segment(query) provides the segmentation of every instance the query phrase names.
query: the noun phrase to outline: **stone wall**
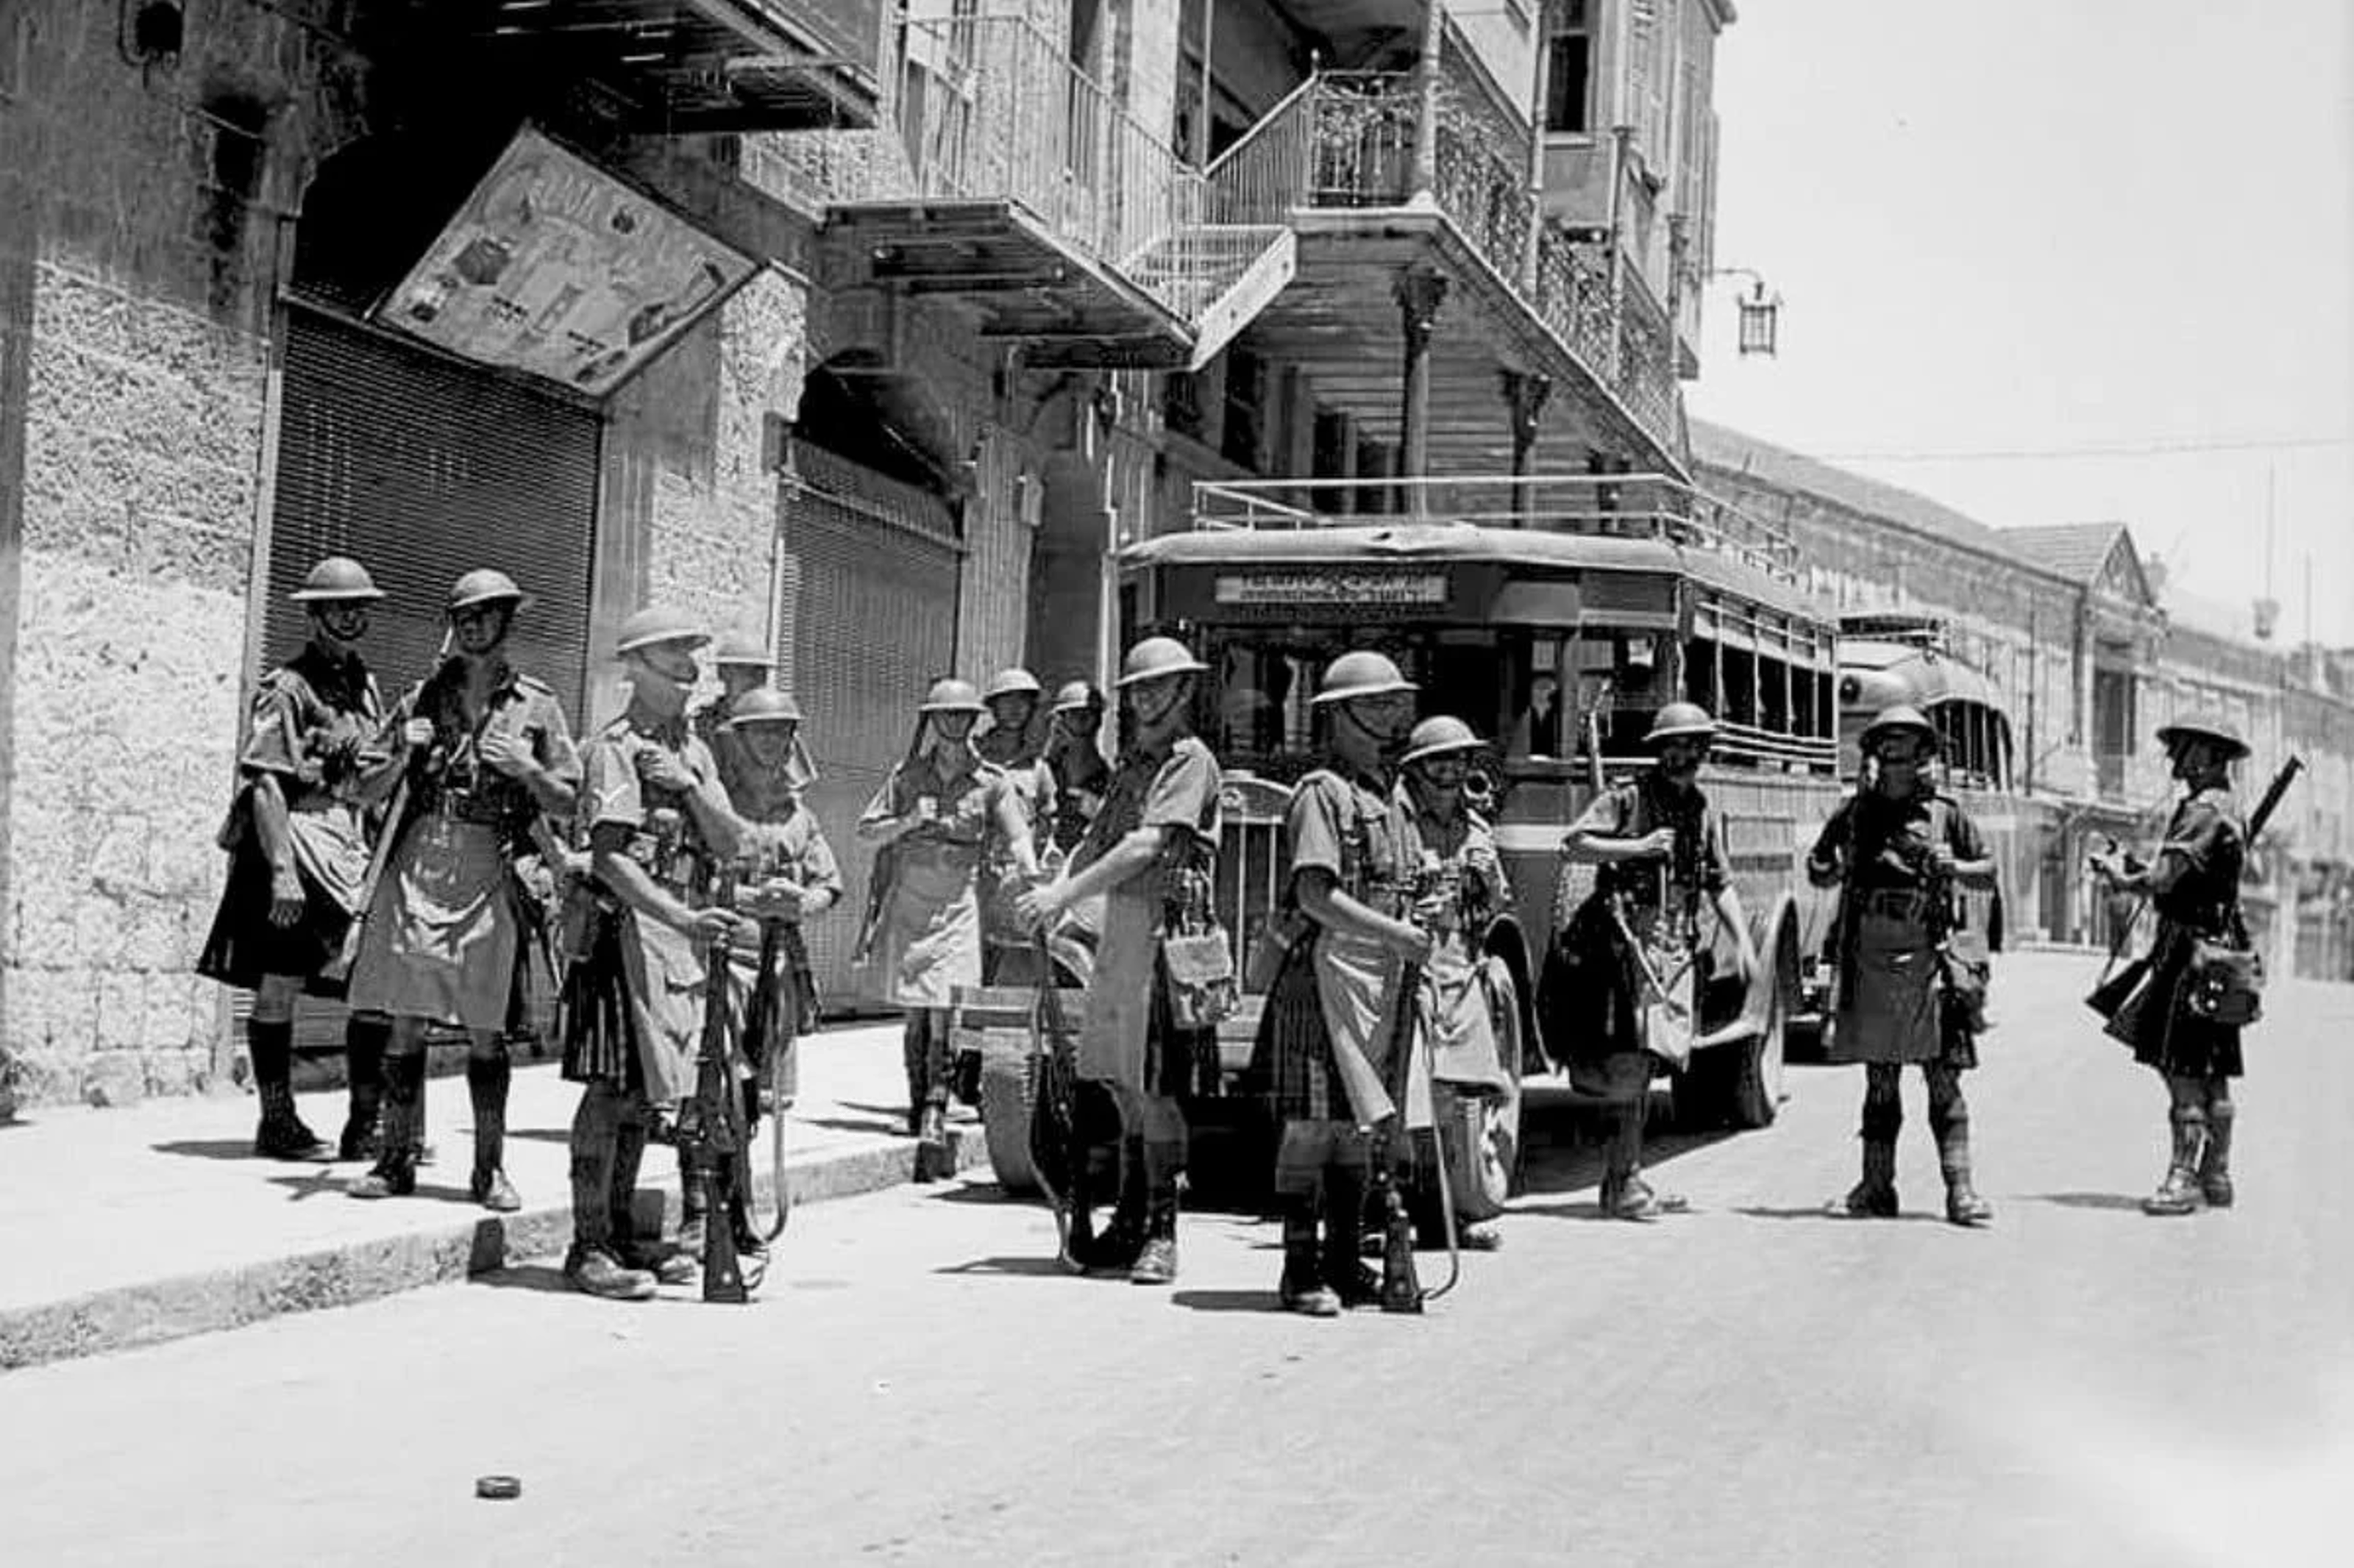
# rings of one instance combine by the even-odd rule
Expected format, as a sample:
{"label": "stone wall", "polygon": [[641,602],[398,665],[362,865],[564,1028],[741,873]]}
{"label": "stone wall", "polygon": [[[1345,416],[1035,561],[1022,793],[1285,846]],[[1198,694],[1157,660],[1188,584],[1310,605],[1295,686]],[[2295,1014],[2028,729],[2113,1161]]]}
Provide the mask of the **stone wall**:
{"label": "stone wall", "polygon": [[263,445],[270,289],[304,160],[348,128],[357,65],[332,38],[252,6],[192,7],[181,57],[141,68],[120,53],[116,7],[77,0],[26,0],[0,10],[0,1037],[27,1098],[120,1100],[202,1086],[220,1071],[221,995],[191,969],[217,896],[222,859],[212,841],[232,779]]}

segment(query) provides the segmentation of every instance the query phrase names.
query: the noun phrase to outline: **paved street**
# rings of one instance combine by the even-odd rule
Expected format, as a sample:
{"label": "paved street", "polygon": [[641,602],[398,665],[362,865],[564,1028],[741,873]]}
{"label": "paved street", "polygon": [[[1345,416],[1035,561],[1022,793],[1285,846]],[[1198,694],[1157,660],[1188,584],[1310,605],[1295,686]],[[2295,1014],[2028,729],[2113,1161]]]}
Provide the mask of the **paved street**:
{"label": "paved street", "polygon": [[[2354,1191],[2345,1130],[2354,1123],[2354,989],[2277,987],[2243,1095],[2240,1209],[2157,1222],[2135,1207],[2159,1174],[2163,1094],[2075,1006],[2094,960],[2024,954],[1997,976],[2000,1026],[1972,1084],[1991,1233],[1946,1227],[1916,1080],[1908,1082],[1901,1222],[1830,1220],[1819,1205],[1851,1181],[1856,1075],[1801,1068],[1774,1130],[1670,1148],[1659,1171],[1699,1212],[1648,1230],[1594,1219],[1594,1160],[1558,1118],[1541,1122],[1531,1191],[1490,1255],[1425,1318],[1302,1321],[1273,1311],[1273,1227],[1229,1216],[1189,1217],[1173,1293],[1056,1276],[1044,1212],[999,1201],[983,1181],[828,1203],[797,1214],[766,1297],[750,1308],[606,1305],[565,1292],[548,1266],[0,1379],[6,1557],[21,1563],[248,1563],[304,1553],[359,1563],[1596,1562],[1693,1564],[2339,1563],[2339,1496],[2354,1467]],[[518,1474],[520,1501],[476,1501],[473,1478]]]}

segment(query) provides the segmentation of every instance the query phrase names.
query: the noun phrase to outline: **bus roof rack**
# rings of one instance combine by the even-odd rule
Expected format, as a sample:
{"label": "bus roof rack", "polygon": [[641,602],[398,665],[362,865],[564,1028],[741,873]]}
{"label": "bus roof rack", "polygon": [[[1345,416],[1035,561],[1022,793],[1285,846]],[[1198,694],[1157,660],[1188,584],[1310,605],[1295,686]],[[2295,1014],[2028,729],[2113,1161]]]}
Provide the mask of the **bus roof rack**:
{"label": "bus roof rack", "polygon": [[1200,530],[1301,530],[1413,522],[1589,535],[1653,539],[1732,558],[1783,582],[1798,582],[1797,548],[1787,530],[1753,516],[1678,480],[1649,472],[1619,474],[1223,481],[1197,481],[1193,486],[1193,524]]}

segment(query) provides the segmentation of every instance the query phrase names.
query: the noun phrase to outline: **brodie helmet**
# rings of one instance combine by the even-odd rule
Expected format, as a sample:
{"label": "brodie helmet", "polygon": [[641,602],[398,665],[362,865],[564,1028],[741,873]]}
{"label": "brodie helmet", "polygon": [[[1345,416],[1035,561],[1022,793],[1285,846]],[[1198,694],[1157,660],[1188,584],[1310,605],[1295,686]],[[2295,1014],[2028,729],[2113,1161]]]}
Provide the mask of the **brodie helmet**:
{"label": "brodie helmet", "polygon": [[725,727],[730,730],[762,725],[800,723],[804,717],[799,705],[790,694],[777,689],[764,686],[749,690],[735,700],[728,708]]}
{"label": "brodie helmet", "polygon": [[1052,711],[1057,714],[1087,709],[1102,710],[1106,705],[1104,696],[1091,683],[1085,681],[1071,681],[1059,687],[1055,696]]}
{"label": "brodie helmet", "polygon": [[1467,723],[1450,715],[1436,715],[1419,721],[1409,734],[1406,749],[1400,760],[1401,766],[1412,766],[1417,762],[1439,757],[1478,751],[1485,745]]}
{"label": "brodie helmet", "polygon": [[2170,751],[2180,740],[2203,739],[2215,744],[2224,750],[2228,760],[2236,760],[2251,755],[2251,747],[2230,719],[2215,714],[2194,714],[2173,721],[2157,730],[2156,739]]}
{"label": "brodie helmet", "polygon": [[1000,672],[991,678],[982,694],[984,704],[993,703],[1001,697],[1024,694],[1035,697],[1042,694],[1043,688],[1038,679],[1024,668],[1012,667]]}
{"label": "brodie helmet", "polygon": [[1396,664],[1385,655],[1366,649],[1341,654],[1325,667],[1310,702],[1310,707],[1386,694],[1416,692],[1420,688],[1405,678]]}
{"label": "brodie helmet", "polygon": [[620,625],[616,643],[616,655],[625,655],[657,645],[669,644],[698,645],[709,641],[709,636],[686,612],[651,606],[634,612]]}
{"label": "brodie helmet", "polygon": [[731,666],[766,670],[774,668],[776,661],[766,642],[745,630],[734,630],[721,635],[713,650],[710,662],[716,667]]}
{"label": "brodie helmet", "polygon": [[478,606],[493,603],[504,603],[519,609],[529,597],[505,573],[491,568],[477,568],[461,575],[452,585],[447,597],[445,610],[452,615]]}
{"label": "brodie helmet", "polygon": [[1910,705],[1897,704],[1881,711],[1861,734],[1860,745],[1866,753],[1873,751],[1881,741],[1897,734],[1913,734],[1926,751],[1935,752],[1940,748],[1940,736],[1934,726],[1917,708]]}
{"label": "brodie helmet", "polygon": [[985,711],[978,693],[971,683],[951,676],[934,681],[918,708],[919,714],[966,713],[977,715]]}
{"label": "brodie helmet", "polygon": [[1658,711],[1643,742],[1648,746],[1656,746],[1670,739],[1693,738],[1712,742],[1717,735],[1717,726],[1712,715],[1700,705],[1685,700],[1668,703]]}
{"label": "brodie helmet", "polygon": [[1182,674],[1201,673],[1209,668],[1194,657],[1184,644],[1171,637],[1156,636],[1143,639],[1129,650],[1115,686],[1119,688]]}
{"label": "brodie helmet", "polygon": [[365,567],[355,559],[341,556],[323,558],[308,572],[302,587],[288,596],[294,602],[306,604],[334,602],[370,602],[385,599],[385,593],[376,588]]}

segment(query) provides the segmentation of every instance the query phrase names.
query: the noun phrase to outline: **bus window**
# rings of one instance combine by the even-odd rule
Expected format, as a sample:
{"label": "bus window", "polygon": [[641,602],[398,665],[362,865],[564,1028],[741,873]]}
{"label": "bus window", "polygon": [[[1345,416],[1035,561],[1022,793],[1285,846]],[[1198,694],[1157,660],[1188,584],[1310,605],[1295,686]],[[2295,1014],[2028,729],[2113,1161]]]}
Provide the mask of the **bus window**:
{"label": "bus window", "polygon": [[1757,725],[1757,661],[1753,653],[1744,649],[1724,648],[1722,652],[1723,692],[1723,709],[1718,715],[1721,722],[1750,726]]}
{"label": "bus window", "polygon": [[1788,673],[1787,665],[1779,660],[1762,657],[1758,662],[1759,700],[1757,723],[1761,728],[1776,735],[1789,734]]}
{"label": "bus window", "polygon": [[1813,737],[1820,736],[1819,697],[1822,688],[1817,673],[1804,669],[1795,669],[1789,672],[1793,710],[1789,732],[1802,737]]}

